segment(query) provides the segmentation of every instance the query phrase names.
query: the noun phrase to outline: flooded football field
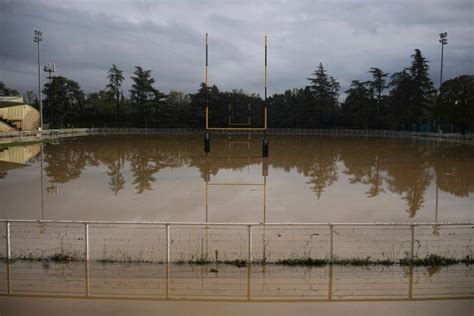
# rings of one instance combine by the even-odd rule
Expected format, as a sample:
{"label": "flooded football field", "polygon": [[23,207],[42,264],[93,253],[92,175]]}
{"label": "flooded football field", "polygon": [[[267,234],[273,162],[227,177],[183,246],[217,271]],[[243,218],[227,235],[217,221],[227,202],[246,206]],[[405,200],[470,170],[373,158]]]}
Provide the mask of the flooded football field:
{"label": "flooded football field", "polygon": [[[160,310],[187,312],[199,311],[206,315],[239,314],[264,310],[275,315],[297,309],[301,315],[320,311],[327,314],[384,312],[388,309],[434,315],[454,310],[459,315],[470,313],[473,305],[474,281],[472,266],[474,205],[474,146],[415,139],[337,136],[270,136],[270,157],[262,159],[262,139],[256,135],[213,135],[210,155],[204,154],[202,135],[98,135],[0,147],[0,233],[2,239],[0,272],[0,304],[7,312],[23,300],[47,314],[53,314],[52,305],[63,311],[73,306],[85,312],[117,314],[129,310],[145,312]],[[32,312],[25,304],[23,315]]]}
{"label": "flooded football field", "polygon": [[58,140],[54,143],[36,144],[3,148],[0,153],[0,217],[10,219],[93,220],[123,221],[265,223],[350,222],[454,222],[471,221],[474,217],[474,147],[469,145],[442,143],[407,139],[317,136],[270,136],[270,158],[261,159],[261,139],[257,136],[235,136],[217,135],[213,137],[211,153],[205,157],[201,135],[158,136],[137,136],[92,136]]}

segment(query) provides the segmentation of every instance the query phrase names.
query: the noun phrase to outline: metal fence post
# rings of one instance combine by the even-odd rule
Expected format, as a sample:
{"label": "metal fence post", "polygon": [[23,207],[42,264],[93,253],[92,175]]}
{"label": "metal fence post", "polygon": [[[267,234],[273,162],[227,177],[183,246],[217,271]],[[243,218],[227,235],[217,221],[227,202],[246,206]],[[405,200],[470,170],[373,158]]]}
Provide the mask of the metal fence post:
{"label": "metal fence post", "polygon": [[170,263],[170,225],[168,224],[166,224],[166,262],[169,263]]}
{"label": "metal fence post", "polygon": [[248,255],[247,274],[247,300],[250,301],[251,299],[251,273],[252,253],[252,225],[248,225]]}
{"label": "metal fence post", "polygon": [[410,257],[410,261],[413,262],[414,258],[414,243],[415,229],[415,225],[413,224],[411,224],[411,246]]}
{"label": "metal fence post", "polygon": [[90,279],[89,262],[87,261],[85,261],[85,285],[86,297],[90,296]]}
{"label": "metal fence post", "polygon": [[413,269],[413,265],[411,265],[409,266],[408,275],[408,299],[412,299],[413,297],[413,273],[414,273]]}
{"label": "metal fence post", "polygon": [[11,253],[10,234],[10,224],[7,220],[6,223],[6,252],[7,260],[6,264],[7,270],[7,277],[6,275],[7,283],[7,293],[10,294],[11,294],[11,280],[10,265]]}
{"label": "metal fence post", "polygon": [[11,240],[10,226],[10,222],[7,221],[6,224],[6,244],[7,260],[10,260],[11,258],[11,243],[10,238]]}
{"label": "metal fence post", "polygon": [[330,234],[330,251],[329,260],[332,264],[333,260],[333,240],[334,230],[334,226],[333,224],[329,224]]}
{"label": "metal fence post", "polygon": [[331,301],[332,301],[333,285],[333,264],[329,265],[328,274],[328,300]]}
{"label": "metal fence post", "polygon": [[251,264],[252,260],[252,225],[248,225],[248,264]]}
{"label": "metal fence post", "polygon": [[84,238],[85,242],[85,260],[88,261],[89,261],[89,224],[87,223],[85,223],[85,234]]}

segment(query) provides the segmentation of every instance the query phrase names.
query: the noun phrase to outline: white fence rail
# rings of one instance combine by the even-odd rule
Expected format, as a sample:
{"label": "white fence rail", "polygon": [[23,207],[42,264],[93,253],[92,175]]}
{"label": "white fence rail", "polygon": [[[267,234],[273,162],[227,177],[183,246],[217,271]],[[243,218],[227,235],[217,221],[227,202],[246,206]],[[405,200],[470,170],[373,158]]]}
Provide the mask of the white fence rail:
{"label": "white fence rail", "polygon": [[323,262],[334,262],[350,260],[367,260],[371,262],[409,260],[435,255],[456,260],[473,259],[474,223],[419,223],[415,224],[367,223],[264,224],[252,223],[235,224],[231,223],[174,223],[140,222],[60,221],[0,220],[0,237],[5,240],[0,247],[0,257],[8,259],[29,259],[88,260],[108,262],[155,262],[159,263],[214,262],[261,262],[276,263],[287,260],[319,260]]}
{"label": "white fence rail", "polygon": [[[474,133],[463,134],[449,133],[415,132],[407,131],[381,130],[343,129],[308,129],[286,128],[269,128],[266,132],[270,135],[319,135],[342,136],[367,136],[384,137],[415,138],[430,139],[440,141],[444,141],[468,143],[474,144]],[[75,136],[96,135],[168,135],[189,134],[202,132],[202,129],[186,128],[112,128],[104,127],[102,128],[80,128],[49,130],[44,130],[41,134],[43,138],[67,137]],[[35,137],[39,135],[37,131],[15,131],[13,132],[0,132],[0,138],[15,138],[19,139],[27,137]],[[243,131],[213,131],[212,134],[245,134],[250,133]]]}

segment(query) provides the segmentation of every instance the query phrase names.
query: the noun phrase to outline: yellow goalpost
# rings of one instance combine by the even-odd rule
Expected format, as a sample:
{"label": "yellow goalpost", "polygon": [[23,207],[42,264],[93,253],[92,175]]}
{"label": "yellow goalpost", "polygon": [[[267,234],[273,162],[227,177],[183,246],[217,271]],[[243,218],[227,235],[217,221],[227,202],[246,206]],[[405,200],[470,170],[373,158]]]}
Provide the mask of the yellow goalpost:
{"label": "yellow goalpost", "polygon": [[[205,129],[208,130],[233,131],[266,131],[268,126],[267,101],[267,37],[265,34],[265,54],[264,77],[264,85],[265,89],[264,96],[264,110],[263,127],[251,127],[250,116],[247,123],[234,123],[231,121],[230,112],[231,105],[229,104],[229,127],[216,127],[210,126],[209,121],[209,109],[208,96],[209,92],[208,81],[208,36],[207,32],[205,38],[206,54],[205,77],[206,98],[205,119]],[[250,111],[250,103],[249,105],[249,113]]]}

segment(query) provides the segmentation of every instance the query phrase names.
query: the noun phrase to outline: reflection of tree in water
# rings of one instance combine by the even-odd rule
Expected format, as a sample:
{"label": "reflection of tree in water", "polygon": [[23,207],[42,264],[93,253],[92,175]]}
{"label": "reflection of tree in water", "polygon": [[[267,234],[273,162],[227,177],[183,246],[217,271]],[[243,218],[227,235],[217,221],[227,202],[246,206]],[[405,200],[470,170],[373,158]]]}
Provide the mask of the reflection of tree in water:
{"label": "reflection of tree in water", "polygon": [[131,170],[135,178],[134,183],[137,193],[142,193],[146,190],[152,190],[152,183],[156,180],[154,174],[165,168],[176,168],[182,166],[184,162],[176,147],[177,147],[174,139],[169,137],[159,139],[153,138],[137,144],[133,149],[134,149],[129,158]]}
{"label": "reflection of tree in water", "polygon": [[316,162],[312,165],[308,174],[306,175],[310,178],[307,184],[311,184],[310,188],[316,195],[319,200],[321,195],[326,187],[330,186],[337,180],[338,176],[337,171],[337,167],[335,161],[330,162]]}
{"label": "reflection of tree in water", "polygon": [[107,164],[107,174],[109,177],[109,182],[108,180],[109,187],[116,196],[120,190],[124,189],[126,181],[123,175],[122,170],[124,163],[125,156],[121,150],[122,146],[122,141],[120,137],[112,137],[110,140],[110,150],[102,149],[99,159],[103,162]]}
{"label": "reflection of tree in water", "polygon": [[117,195],[119,191],[123,189],[126,182],[124,177],[121,171],[122,164],[120,160],[120,156],[116,161],[110,163],[107,167],[108,170],[107,173],[109,177],[109,187],[114,193],[114,195]]}
{"label": "reflection of tree in water", "polygon": [[[325,188],[333,184],[338,179],[337,170],[337,151],[332,139],[322,138],[306,138],[307,142],[302,142],[301,139],[293,137],[279,137],[275,138],[271,138],[271,156],[268,162],[275,168],[281,168],[288,172],[293,169],[309,178],[308,183],[319,199]],[[242,136],[233,138],[234,141],[251,141],[251,150],[247,151],[242,147],[240,151],[232,152],[237,156],[227,159],[228,147],[228,139],[225,137],[213,137],[212,142],[212,150],[210,156],[206,159],[203,154],[199,155],[202,151],[201,142],[191,146],[191,155],[190,164],[199,170],[203,179],[209,182],[209,178],[217,175],[220,170],[242,171],[245,167],[262,164],[261,151],[261,138],[254,136],[249,140]]]}
{"label": "reflection of tree in water", "polygon": [[45,151],[46,173],[53,183],[65,183],[79,177],[83,169],[87,166],[94,166],[107,165],[107,171],[109,188],[116,194],[123,189],[126,182],[123,174],[125,161],[130,161],[130,169],[135,178],[133,183],[138,194],[151,189],[152,184],[155,180],[154,174],[166,167],[174,167],[182,165],[183,159],[176,150],[176,139],[171,137],[155,138],[142,138],[137,141],[137,137],[118,137],[110,136],[106,138],[98,136],[84,138],[70,139],[64,141],[58,146],[47,146]]}
{"label": "reflection of tree in water", "polygon": [[424,195],[431,182],[433,177],[430,171],[431,151],[429,144],[423,144],[416,141],[411,141],[405,140],[403,144],[403,151],[400,151],[400,144],[395,143],[387,146],[388,150],[386,151],[383,164],[387,172],[387,182],[389,189],[393,192],[398,194],[407,201],[408,205],[407,211],[411,218],[415,217],[417,211],[423,206],[424,200]]}
{"label": "reflection of tree in water", "polygon": [[[261,139],[255,136],[250,139],[243,135],[239,136],[234,136],[230,139],[224,136],[213,136],[211,142],[211,154],[206,158],[204,154],[201,139],[195,139],[183,146],[187,149],[189,157],[189,166],[197,168],[201,176],[204,181],[211,181],[211,178],[217,175],[221,170],[242,171],[247,167],[261,164]],[[250,151],[246,145],[232,150],[229,149],[229,142],[250,142]]]}
{"label": "reflection of tree in water", "polygon": [[389,189],[393,192],[397,193],[408,202],[408,207],[407,211],[410,215],[411,218],[415,217],[417,211],[423,206],[424,200],[424,194],[432,179],[432,175],[425,169],[415,169],[409,168],[409,169],[392,172],[389,171],[389,178],[387,181],[389,185]]}
{"label": "reflection of tree in water", "polygon": [[359,183],[369,185],[369,189],[366,193],[369,198],[375,197],[384,191],[383,186],[383,181],[384,179],[381,173],[382,172],[380,164],[380,150],[382,149],[379,143],[379,140],[375,139],[369,142],[366,138],[350,138],[346,145],[341,147],[340,159],[344,162],[346,169],[343,173],[349,175],[349,182],[352,184]]}
{"label": "reflection of tree in water", "polygon": [[370,185],[369,191],[366,192],[368,197],[370,198],[375,197],[381,193],[384,192],[383,185],[383,178],[380,173],[380,168],[379,159],[377,155],[375,158],[375,166],[372,166],[369,170],[365,183]]}
{"label": "reflection of tree in water", "polygon": [[180,155],[175,138],[166,136],[149,138],[144,136],[133,137],[127,136],[107,137],[107,145],[103,147],[103,139],[97,139],[97,143],[102,145],[94,149],[95,157],[102,163],[107,165],[107,174],[109,177],[109,187],[116,196],[119,191],[123,189],[126,182],[123,175],[125,163],[128,160],[134,180],[132,183],[135,187],[137,193],[141,194],[147,190],[152,190],[152,184],[156,181],[155,174],[164,168],[175,168],[183,165],[184,158]]}
{"label": "reflection of tree in water", "polygon": [[57,183],[66,183],[72,180],[79,178],[82,171],[87,165],[90,159],[90,152],[87,151],[84,139],[80,138],[65,142],[58,146],[49,145],[44,148],[45,159],[46,165],[44,169],[48,177],[52,179],[51,181]]}
{"label": "reflection of tree in water", "polygon": [[307,184],[310,184],[310,188],[316,195],[319,200],[325,189],[335,183],[338,178],[337,167],[337,163],[341,143],[338,138],[320,137],[280,137],[272,140],[272,147],[271,162],[273,167],[277,168],[281,168],[288,172],[294,168],[299,173],[309,178]]}
{"label": "reflection of tree in water", "polygon": [[434,149],[433,164],[433,168],[436,175],[437,182],[439,189],[458,197],[467,197],[469,194],[474,193],[474,172],[473,168],[474,154],[474,146],[464,146],[456,144],[437,144]]}
{"label": "reflection of tree in water", "polygon": [[149,157],[145,157],[140,154],[134,153],[130,158],[131,170],[135,179],[133,183],[137,192],[138,193],[142,193],[146,190],[152,190],[151,186],[155,179],[153,176],[155,173],[159,171],[159,166],[153,161]]}
{"label": "reflection of tree in water", "polygon": [[362,139],[344,147],[341,153],[341,160],[343,160],[346,167],[345,173],[351,176],[349,178],[350,183],[359,183],[371,185],[367,193],[369,197],[374,197],[384,191],[384,182],[390,191],[399,195],[407,202],[407,210],[411,218],[415,216],[417,211],[423,207],[424,199],[424,195],[433,178],[431,171],[431,166],[433,159],[432,143],[425,143],[415,140],[401,140],[395,141],[388,138],[371,138],[367,139]]}
{"label": "reflection of tree in water", "polygon": [[[318,199],[323,195],[325,189],[338,181],[338,161],[344,162],[344,173],[348,175],[350,184],[360,183],[368,186],[366,193],[368,197],[376,197],[387,189],[399,195],[407,201],[407,210],[412,218],[423,205],[425,192],[433,178],[433,172],[437,176],[440,190],[462,197],[474,191],[474,174],[470,166],[474,153],[474,149],[457,145],[429,143],[407,140],[395,140],[387,138],[335,137],[296,137],[287,136],[271,138],[271,154],[268,163],[274,168],[280,168],[288,172],[294,170],[307,178],[307,183]],[[237,147],[243,151],[239,155],[251,157],[226,159],[228,142],[226,137],[213,136],[211,155],[206,159],[203,152],[201,135],[189,136],[97,136],[65,140],[58,146],[47,145],[45,153],[46,173],[55,183],[64,183],[77,178],[85,167],[107,165],[108,186],[115,195],[126,187],[124,172],[130,171],[134,177],[133,184],[138,194],[152,189],[157,173],[164,168],[174,168],[185,166],[196,168],[205,181],[207,177],[217,175],[220,170],[240,171],[249,166],[261,164],[261,140],[258,136],[251,139],[251,151],[247,152],[246,147]]]}
{"label": "reflection of tree in water", "polygon": [[[474,157],[474,149],[470,146],[462,146],[443,143],[429,142],[424,142],[417,140],[396,140],[389,138],[333,137],[296,137],[288,136],[271,138],[271,156],[269,160],[273,168],[281,168],[287,172],[293,169],[309,178],[308,183],[319,199],[325,189],[337,181],[338,177],[337,161],[342,161],[345,166],[344,173],[348,174],[350,183],[361,183],[369,186],[366,192],[368,197],[376,197],[387,189],[401,196],[407,203],[407,211],[412,218],[423,207],[425,193],[433,180],[432,168],[433,166],[439,179],[439,189],[457,196],[465,196],[470,192],[474,192],[474,174],[468,165],[472,163],[472,159],[466,157]],[[220,166],[213,170],[218,173]],[[461,161],[458,157],[465,157]]]}

